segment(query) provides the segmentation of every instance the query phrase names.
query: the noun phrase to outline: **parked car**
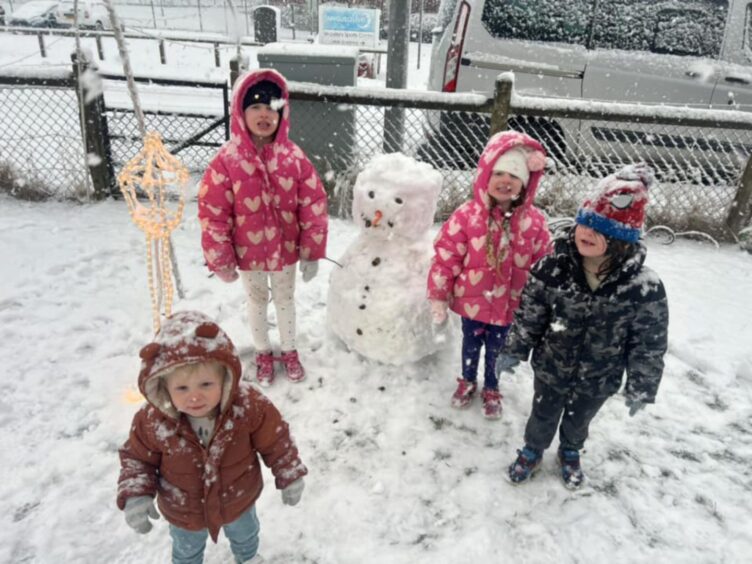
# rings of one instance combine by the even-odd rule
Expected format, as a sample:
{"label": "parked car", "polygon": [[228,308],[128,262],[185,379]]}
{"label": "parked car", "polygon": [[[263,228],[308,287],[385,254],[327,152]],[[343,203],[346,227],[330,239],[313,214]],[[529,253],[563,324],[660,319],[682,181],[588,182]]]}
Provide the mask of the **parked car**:
{"label": "parked car", "polygon": [[[95,0],[79,0],[78,5],[78,23],[79,27],[100,29],[98,30],[111,29],[109,15],[103,2]],[[65,0],[61,2],[56,14],[56,20],[59,25],[65,27],[73,27],[75,20],[74,4],[73,0]]]}
{"label": "parked car", "polygon": [[[492,94],[496,77],[505,70],[514,72],[516,93],[547,97],[564,97],[604,101],[677,105],[701,108],[736,108],[752,111],[752,0],[444,0],[439,13],[439,27],[435,30],[429,74],[429,90]],[[597,125],[570,120],[566,124],[543,118],[513,119],[510,126],[522,129],[544,142],[555,157],[565,158],[568,136],[577,133],[593,147],[608,149],[615,143],[634,141],[631,124]],[[433,140],[423,147],[423,157],[429,160],[441,152],[442,139],[477,139],[486,140],[489,122],[478,114],[428,112],[427,135]],[[472,145],[455,165],[465,168],[476,166],[479,148]],[[658,155],[667,142],[660,135],[640,141]]]}
{"label": "parked car", "polygon": [[18,6],[18,8],[8,16],[7,26],[13,26],[36,27],[56,27],[56,23],[55,14],[58,7],[59,3],[55,1],[39,0],[34,0]]}

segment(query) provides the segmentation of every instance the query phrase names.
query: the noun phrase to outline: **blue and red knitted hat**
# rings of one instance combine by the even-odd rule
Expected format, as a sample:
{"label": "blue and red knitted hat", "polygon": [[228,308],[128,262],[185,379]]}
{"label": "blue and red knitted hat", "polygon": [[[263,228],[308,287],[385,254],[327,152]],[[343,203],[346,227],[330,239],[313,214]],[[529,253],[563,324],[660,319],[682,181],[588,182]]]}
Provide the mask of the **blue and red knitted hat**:
{"label": "blue and red knitted hat", "polygon": [[648,200],[648,190],[654,181],[653,172],[646,164],[627,165],[618,172],[608,176],[600,181],[596,187],[596,194],[586,199],[578,211],[575,219],[576,223],[590,228],[610,238],[636,243],[639,239],[645,219]]}

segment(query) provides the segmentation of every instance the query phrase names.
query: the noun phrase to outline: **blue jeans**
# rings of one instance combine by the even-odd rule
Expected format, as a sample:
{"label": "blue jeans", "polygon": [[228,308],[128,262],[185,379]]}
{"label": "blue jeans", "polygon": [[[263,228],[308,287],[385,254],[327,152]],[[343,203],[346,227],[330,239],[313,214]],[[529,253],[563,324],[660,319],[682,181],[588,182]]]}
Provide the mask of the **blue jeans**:
{"label": "blue jeans", "polygon": [[477,372],[481,348],[485,346],[484,388],[498,390],[498,381],[495,371],[496,358],[505,344],[506,336],[510,327],[509,325],[504,326],[494,325],[473,320],[463,317],[462,322],[463,339],[462,346],[462,377],[469,382],[475,382],[477,378]]}
{"label": "blue jeans", "polygon": [[[240,564],[254,557],[257,553],[259,542],[259,524],[254,505],[244,513],[236,520],[221,527],[229,541],[237,563]],[[190,531],[170,524],[170,535],[172,539],[172,564],[201,564],[208,535],[208,531],[204,529],[197,531]]]}

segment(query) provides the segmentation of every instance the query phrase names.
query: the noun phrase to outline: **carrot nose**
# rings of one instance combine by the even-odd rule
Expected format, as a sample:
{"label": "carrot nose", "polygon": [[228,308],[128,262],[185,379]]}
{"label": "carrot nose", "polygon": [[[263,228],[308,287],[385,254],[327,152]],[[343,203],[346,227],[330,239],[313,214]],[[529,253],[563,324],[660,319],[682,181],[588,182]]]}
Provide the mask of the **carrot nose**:
{"label": "carrot nose", "polygon": [[382,212],[380,210],[376,210],[375,215],[374,213],[373,227],[378,226],[383,216]]}

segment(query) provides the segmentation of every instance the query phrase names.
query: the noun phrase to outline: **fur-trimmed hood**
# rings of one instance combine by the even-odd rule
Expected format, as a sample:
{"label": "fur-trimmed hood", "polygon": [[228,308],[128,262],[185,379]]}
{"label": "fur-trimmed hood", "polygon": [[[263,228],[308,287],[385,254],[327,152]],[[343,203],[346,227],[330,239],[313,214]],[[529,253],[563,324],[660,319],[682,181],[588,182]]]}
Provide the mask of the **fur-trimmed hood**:
{"label": "fur-trimmed hood", "polygon": [[140,352],[142,363],[139,378],[139,389],[149,403],[169,417],[177,420],[180,415],[172,403],[164,385],[160,385],[160,379],[180,366],[197,363],[216,361],[225,366],[226,372],[219,412],[224,411],[237,388],[241,377],[241,365],[234,346],[228,335],[212,320],[203,313],[192,311],[173,313],[164,323],[152,342],[144,346]]}

